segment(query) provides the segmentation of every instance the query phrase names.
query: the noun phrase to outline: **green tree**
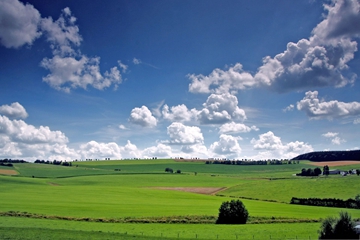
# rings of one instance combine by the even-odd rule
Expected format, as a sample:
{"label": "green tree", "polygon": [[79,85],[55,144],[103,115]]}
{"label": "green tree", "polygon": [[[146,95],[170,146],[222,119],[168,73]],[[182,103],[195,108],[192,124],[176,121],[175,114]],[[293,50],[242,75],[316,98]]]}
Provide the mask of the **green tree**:
{"label": "green tree", "polygon": [[354,228],[355,224],[352,220],[350,215],[346,212],[340,212],[340,218],[338,219],[330,217],[326,218],[322,223],[321,227],[319,231],[319,239],[359,239],[359,237]]}
{"label": "green tree", "polygon": [[230,202],[228,201],[222,203],[219,209],[219,213],[218,218],[216,222],[218,224],[246,224],[249,215],[247,210],[241,200],[231,200]]}

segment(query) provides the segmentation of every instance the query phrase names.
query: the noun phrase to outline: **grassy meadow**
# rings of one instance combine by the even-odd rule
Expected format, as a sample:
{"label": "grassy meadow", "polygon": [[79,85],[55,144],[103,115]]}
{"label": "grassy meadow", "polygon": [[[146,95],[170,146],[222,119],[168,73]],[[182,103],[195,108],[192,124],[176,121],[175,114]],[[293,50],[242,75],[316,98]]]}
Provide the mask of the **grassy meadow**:
{"label": "grassy meadow", "polygon": [[[297,164],[247,166],[206,164],[202,162],[181,162],[170,160],[137,160],[73,162],[71,167],[26,163],[0,168],[17,170],[18,176],[0,175],[0,239],[48,239],[50,235],[52,239],[155,239],[161,238],[212,239],[308,239],[315,239],[320,225],[320,220],[328,216],[337,216],[340,211],[347,210],[353,218],[360,219],[360,211],[355,209],[347,209],[294,205],[289,204],[291,197],[310,198],[308,197],[346,199],[353,198],[359,193],[360,177],[354,175],[343,177],[337,175],[325,177],[297,177],[292,174],[300,172],[302,168],[315,168],[307,161],[301,161]],[[214,225],[221,202],[241,198],[250,214],[249,224],[244,225]],[[180,187],[196,189],[217,188],[221,190],[212,194],[202,194],[191,192],[173,190]],[[181,170],[181,174],[164,173],[167,167],[177,170]],[[340,169],[360,168],[360,165],[336,167]]]}

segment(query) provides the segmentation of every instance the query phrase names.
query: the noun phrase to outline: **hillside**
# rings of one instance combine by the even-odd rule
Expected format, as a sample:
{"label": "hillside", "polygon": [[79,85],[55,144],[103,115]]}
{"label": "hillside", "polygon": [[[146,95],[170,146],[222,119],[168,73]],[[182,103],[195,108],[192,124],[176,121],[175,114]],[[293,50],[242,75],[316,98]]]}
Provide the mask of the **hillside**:
{"label": "hillside", "polygon": [[292,159],[293,160],[300,160],[321,161],[334,161],[351,160],[360,161],[360,150],[353,150],[351,151],[324,151],[312,152],[304,154],[302,154]]}

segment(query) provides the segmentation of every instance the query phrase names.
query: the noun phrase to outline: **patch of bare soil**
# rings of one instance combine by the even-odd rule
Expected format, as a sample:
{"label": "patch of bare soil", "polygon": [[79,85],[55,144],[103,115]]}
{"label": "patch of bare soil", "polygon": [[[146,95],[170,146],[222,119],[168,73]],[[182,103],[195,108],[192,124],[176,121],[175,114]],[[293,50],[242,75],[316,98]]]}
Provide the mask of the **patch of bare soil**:
{"label": "patch of bare soil", "polygon": [[5,175],[18,175],[18,172],[14,170],[0,169],[0,174]]}
{"label": "patch of bare soil", "polygon": [[47,184],[54,186],[59,186],[61,185],[56,183],[50,182]]}
{"label": "patch of bare soil", "polygon": [[328,165],[329,167],[340,166],[345,166],[349,165],[360,164],[360,161],[329,161],[327,162],[312,162],[309,164],[317,166],[323,166]]}
{"label": "patch of bare soil", "polygon": [[220,188],[202,187],[158,187],[155,189],[171,190],[189,192],[201,194],[211,195],[216,193],[220,191],[225,189],[225,187]]}

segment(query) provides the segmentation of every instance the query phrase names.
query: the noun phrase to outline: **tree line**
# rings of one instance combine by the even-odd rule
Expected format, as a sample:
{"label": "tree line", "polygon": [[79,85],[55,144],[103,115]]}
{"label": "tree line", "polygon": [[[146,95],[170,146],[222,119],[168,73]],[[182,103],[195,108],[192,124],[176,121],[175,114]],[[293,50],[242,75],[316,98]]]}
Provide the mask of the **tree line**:
{"label": "tree line", "polygon": [[325,199],[317,198],[299,198],[293,197],[290,202],[290,204],[308,205],[313,206],[335,207],[338,208],[347,208],[360,209],[360,198],[356,197],[359,199],[353,199],[349,198],[348,200],[337,199],[333,198],[323,198]]}
{"label": "tree line", "polygon": [[0,166],[13,167],[13,163],[28,163],[24,160],[20,160],[16,159],[17,160],[10,159],[4,158],[6,159],[0,159]]}
{"label": "tree line", "polygon": [[68,166],[72,166],[72,162],[61,161],[61,160],[59,161],[55,160],[51,161],[47,160],[48,161],[42,160],[37,160],[33,163],[42,164],[50,164],[57,165]]}
{"label": "tree line", "polygon": [[273,165],[292,164],[299,164],[299,161],[294,161],[286,159],[276,160],[278,159],[269,159],[267,160],[255,160],[257,161],[251,160],[208,160],[204,163],[207,164],[216,164],[235,165]]}

